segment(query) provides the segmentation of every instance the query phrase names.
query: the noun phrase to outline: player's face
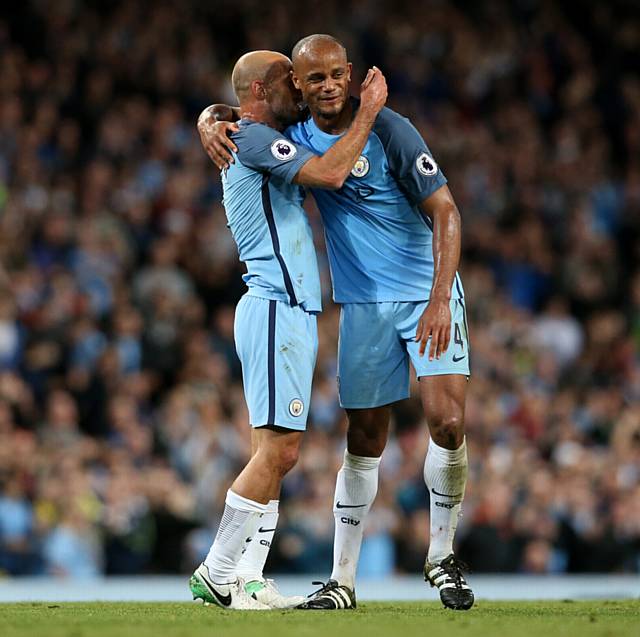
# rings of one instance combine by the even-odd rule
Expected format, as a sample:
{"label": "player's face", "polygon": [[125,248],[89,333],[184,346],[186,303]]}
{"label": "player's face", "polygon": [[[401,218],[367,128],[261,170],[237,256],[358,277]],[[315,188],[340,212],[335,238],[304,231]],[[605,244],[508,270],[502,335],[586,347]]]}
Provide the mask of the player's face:
{"label": "player's face", "polygon": [[349,87],[351,76],[351,64],[347,62],[346,55],[342,48],[333,46],[312,54],[307,54],[297,59],[293,75],[294,83],[301,91],[304,99],[311,112],[327,119],[333,118],[343,110],[349,95]]}
{"label": "player's face", "polygon": [[285,126],[291,125],[300,119],[302,96],[300,91],[295,88],[291,77],[292,67],[289,61],[284,61],[275,65],[270,71],[269,76],[264,85],[267,101],[273,114],[278,121]]}

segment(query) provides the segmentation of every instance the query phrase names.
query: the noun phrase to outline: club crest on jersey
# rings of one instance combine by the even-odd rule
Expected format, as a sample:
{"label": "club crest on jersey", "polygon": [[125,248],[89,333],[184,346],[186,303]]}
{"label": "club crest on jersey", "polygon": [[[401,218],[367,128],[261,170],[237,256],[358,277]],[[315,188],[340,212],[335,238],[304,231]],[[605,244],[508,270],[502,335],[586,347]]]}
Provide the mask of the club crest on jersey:
{"label": "club crest on jersey", "polygon": [[292,416],[297,417],[303,413],[304,409],[304,405],[301,400],[296,398],[291,401],[289,405],[289,411]]}
{"label": "club crest on jersey", "polygon": [[271,151],[273,156],[277,159],[281,161],[285,161],[290,160],[295,157],[297,151],[294,145],[290,142],[284,139],[280,139],[273,142],[271,146]]}
{"label": "club crest on jersey", "polygon": [[353,167],[351,171],[351,175],[358,178],[364,177],[369,171],[370,166],[369,161],[364,155],[361,155],[356,162]]}
{"label": "club crest on jersey", "polygon": [[421,153],[418,157],[416,161],[416,166],[418,171],[423,175],[428,176],[432,176],[436,174],[438,170],[437,164],[433,158],[426,153]]}

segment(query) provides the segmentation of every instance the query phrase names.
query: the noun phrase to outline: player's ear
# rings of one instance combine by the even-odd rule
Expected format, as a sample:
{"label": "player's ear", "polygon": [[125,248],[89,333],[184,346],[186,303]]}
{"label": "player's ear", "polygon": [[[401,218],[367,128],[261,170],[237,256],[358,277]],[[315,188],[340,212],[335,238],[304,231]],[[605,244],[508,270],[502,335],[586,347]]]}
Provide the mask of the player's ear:
{"label": "player's ear", "polygon": [[256,99],[262,101],[266,99],[266,92],[264,84],[261,80],[254,80],[251,84],[251,89],[252,93]]}
{"label": "player's ear", "polygon": [[349,82],[351,81],[352,67],[352,63],[348,62],[347,65],[347,78]]}
{"label": "player's ear", "polygon": [[291,76],[294,87],[298,90],[301,90],[301,82],[299,78],[295,73],[294,71],[291,71]]}

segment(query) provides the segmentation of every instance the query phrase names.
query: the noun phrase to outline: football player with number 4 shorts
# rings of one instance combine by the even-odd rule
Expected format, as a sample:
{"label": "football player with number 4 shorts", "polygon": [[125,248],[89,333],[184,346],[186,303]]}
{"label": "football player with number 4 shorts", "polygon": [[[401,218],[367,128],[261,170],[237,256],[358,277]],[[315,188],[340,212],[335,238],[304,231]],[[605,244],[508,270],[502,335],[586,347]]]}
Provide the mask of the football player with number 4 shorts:
{"label": "football player with number 4 shorts", "polygon": [[342,139],[325,153],[316,153],[284,137],[282,131],[299,118],[300,95],[291,80],[291,61],[281,53],[258,51],[241,56],[234,68],[231,80],[240,105],[241,119],[233,135],[237,160],[222,174],[224,204],[229,226],[248,271],[244,278],[248,289],[237,306],[234,330],[236,348],[242,365],[243,383],[251,423],[253,455],[227,492],[225,507],[215,540],[204,562],[194,572],[189,582],[194,598],[229,609],[261,610],[293,607],[305,600],[300,597],[283,597],[271,581],[263,579],[263,570],[277,523],[278,500],[282,478],[295,464],[306,423],[317,350],[316,314],[321,311],[320,280],[311,229],[301,204],[304,196],[301,186],[332,189],[340,188],[363,149],[376,117],[387,98],[386,82],[379,69],[371,69],[362,85],[360,110]]}
{"label": "football player with number 4 shorts", "polygon": [[[407,119],[385,107],[379,114],[365,147],[340,191],[311,189],[323,219],[335,300],[341,307],[338,361],[339,398],[348,415],[347,449],[337,479],[334,503],[335,530],[333,571],[329,580],[303,607],[310,609],[342,609],[355,607],[355,576],[365,520],[377,492],[379,460],[387,440],[391,404],[409,396],[409,364],[415,369],[430,437],[423,474],[430,498],[430,542],[424,570],[425,580],[438,589],[442,604],[457,611],[472,608],[474,595],[463,575],[463,565],[454,555],[453,542],[466,484],[468,463],[464,431],[464,410],[469,372],[469,346],[464,293],[457,270],[460,254],[461,218],[441,170],[420,134]],[[290,140],[321,154],[339,142],[359,108],[358,101],[348,96],[351,68],[343,45],[329,35],[313,35],[300,40],[293,50],[293,79],[309,109],[309,117],[284,131]],[[229,107],[214,105],[203,113],[199,130],[205,147],[222,165],[231,159],[225,145],[225,132],[230,124],[214,120],[229,117]]]}

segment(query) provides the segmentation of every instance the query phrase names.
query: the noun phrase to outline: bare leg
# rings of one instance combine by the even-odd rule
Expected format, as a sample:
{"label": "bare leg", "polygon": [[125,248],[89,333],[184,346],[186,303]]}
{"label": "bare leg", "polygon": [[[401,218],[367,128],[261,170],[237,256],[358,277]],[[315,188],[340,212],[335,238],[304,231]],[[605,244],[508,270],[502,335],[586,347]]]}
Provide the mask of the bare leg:
{"label": "bare leg", "polygon": [[296,465],[303,433],[284,429],[263,427],[253,431],[252,440],[252,458],[230,487],[233,492],[245,498],[264,504],[279,497],[282,478]]}
{"label": "bare leg", "polygon": [[464,413],[468,379],[462,375],[441,375],[439,376],[427,376],[419,378],[422,403],[432,440],[439,446],[451,450],[458,449],[464,440]]}
{"label": "bare leg", "polygon": [[224,513],[214,542],[205,561],[213,582],[223,584],[233,582],[237,577],[236,570],[248,537],[252,539],[258,529],[261,516],[268,512],[269,501],[278,498],[282,478],[297,462],[302,433],[278,428],[264,428],[252,438],[253,456],[232,485],[227,494]]}

